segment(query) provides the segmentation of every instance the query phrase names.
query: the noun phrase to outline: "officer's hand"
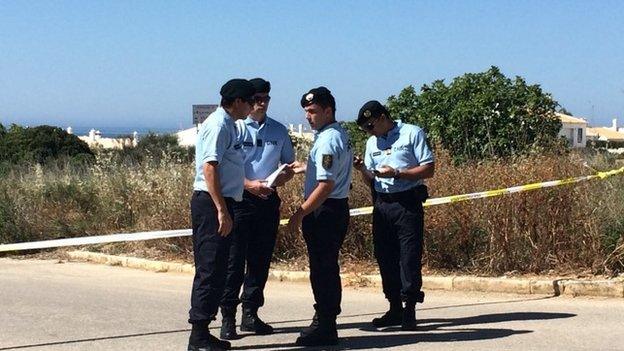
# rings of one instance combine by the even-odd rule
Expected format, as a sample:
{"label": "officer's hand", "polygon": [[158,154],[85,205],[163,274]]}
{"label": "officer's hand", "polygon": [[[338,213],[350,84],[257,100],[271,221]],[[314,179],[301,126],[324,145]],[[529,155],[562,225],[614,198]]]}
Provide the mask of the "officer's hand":
{"label": "officer's hand", "polygon": [[359,155],[355,155],[353,159],[353,166],[356,170],[361,171],[365,169],[364,161]]}
{"label": "officer's hand", "polygon": [[392,178],[396,176],[396,170],[389,166],[385,166],[385,165],[378,168],[374,171],[373,170],[374,175],[380,178]]}
{"label": "officer's hand", "polygon": [[297,161],[294,162],[288,166],[293,170],[294,174],[297,174],[304,173],[306,170],[307,165],[304,163]]}
{"label": "officer's hand", "polygon": [[277,177],[274,183],[276,187],[277,186],[282,186],[290,180],[292,179],[295,173],[290,165],[287,165],[283,170]]}
{"label": "officer's hand", "polygon": [[293,234],[298,233],[303,217],[302,213],[298,209],[289,219],[287,226],[288,231]]}
{"label": "officer's hand", "polygon": [[218,215],[217,213],[219,225],[218,232],[222,237],[225,237],[229,235],[232,230],[233,226],[233,222],[231,217],[228,211],[227,210],[223,211],[218,211]]}
{"label": "officer's hand", "polygon": [[266,181],[252,180],[254,181],[247,181],[245,185],[246,190],[259,197],[263,198],[267,198],[270,194],[274,192],[274,189],[271,188],[266,186]]}

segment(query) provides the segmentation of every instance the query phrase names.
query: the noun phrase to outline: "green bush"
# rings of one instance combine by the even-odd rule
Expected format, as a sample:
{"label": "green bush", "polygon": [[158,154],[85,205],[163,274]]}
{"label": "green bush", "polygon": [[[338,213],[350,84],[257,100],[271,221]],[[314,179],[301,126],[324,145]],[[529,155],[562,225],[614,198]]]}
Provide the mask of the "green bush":
{"label": "green bush", "polygon": [[176,135],[172,134],[156,134],[151,132],[140,138],[136,146],[125,146],[120,149],[106,149],[98,150],[98,153],[104,157],[110,158],[112,162],[124,164],[129,166],[147,163],[155,163],[166,162],[173,160],[180,162],[190,162],[194,161],[195,147],[186,148],[179,146]]}
{"label": "green bush", "polygon": [[92,161],[94,155],[87,144],[74,135],[68,133],[60,128],[44,125],[33,127],[23,127],[13,124],[8,131],[0,123],[0,162],[13,164],[34,162],[40,164],[63,157],[80,162],[88,162]]}
{"label": "green bush", "polygon": [[497,67],[491,67],[488,71],[480,73],[469,73],[455,79],[447,86],[442,79],[423,86],[419,95],[412,86],[405,88],[396,96],[388,97],[387,106],[393,118],[419,125],[427,131],[429,141],[433,144],[438,144],[448,150],[456,162],[522,155],[529,153],[556,150],[564,145],[558,136],[562,124],[554,113],[558,103],[547,93],[543,92],[539,85],[527,85],[523,78],[517,77],[513,80],[504,76]]}

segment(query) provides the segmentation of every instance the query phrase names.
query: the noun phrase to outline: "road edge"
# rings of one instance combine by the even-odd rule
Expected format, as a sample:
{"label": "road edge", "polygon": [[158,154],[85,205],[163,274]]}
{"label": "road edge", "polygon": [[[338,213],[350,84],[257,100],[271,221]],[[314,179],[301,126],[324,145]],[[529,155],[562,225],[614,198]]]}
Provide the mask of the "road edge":
{"label": "road edge", "polygon": [[[453,275],[455,276],[423,276],[423,289],[429,290],[466,291],[489,292],[523,294],[543,294],[557,296],[592,296],[601,297],[624,298],[624,279],[620,278],[593,280],[587,280],[560,278],[556,279],[540,277],[533,278],[493,277],[463,276]],[[170,272],[194,274],[194,266],[190,264],[151,260],[132,257],[118,256],[86,251],[67,251],[68,259],[146,270],[156,272]],[[381,277],[377,275],[350,274],[341,274],[344,286],[381,286]],[[296,282],[309,282],[309,273],[304,271],[287,271],[270,269],[269,280]]]}

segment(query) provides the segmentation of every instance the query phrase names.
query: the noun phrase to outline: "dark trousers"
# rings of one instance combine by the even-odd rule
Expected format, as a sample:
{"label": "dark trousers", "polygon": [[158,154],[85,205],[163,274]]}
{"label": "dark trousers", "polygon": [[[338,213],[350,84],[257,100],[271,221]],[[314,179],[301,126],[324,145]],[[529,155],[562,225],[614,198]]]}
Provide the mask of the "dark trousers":
{"label": "dark trousers", "polygon": [[423,302],[424,294],[421,290],[422,286],[422,263],[424,214],[421,199],[413,192],[407,192],[388,196],[384,194],[376,194],[373,216],[373,231],[374,253],[379,265],[382,281],[383,291],[387,299],[396,301],[400,299],[404,301],[415,302]]}
{"label": "dark trousers", "polygon": [[[231,241],[230,236],[222,237],[218,232],[218,224],[217,211],[214,203],[208,192],[196,191],[192,195],[191,204],[193,249],[194,253],[195,273],[191,296],[191,308],[189,312],[189,323],[200,323],[209,322],[215,318],[224,287],[226,276],[228,257]],[[230,215],[234,218],[234,213],[232,207],[234,200],[230,198],[225,198]]]}
{"label": "dark trousers", "polygon": [[[244,308],[256,309],[264,304],[264,288],[268,277],[269,269],[275,245],[280,217],[279,209],[281,201],[276,191],[265,200],[248,192],[244,192],[243,201],[234,204],[235,222],[229,254],[226,283],[221,303],[221,307],[235,307],[242,302]],[[243,290],[239,300],[241,285],[243,285]]]}
{"label": "dark trousers", "polygon": [[349,224],[349,210],[348,199],[328,199],[316,210],[303,218],[302,229],[308,252],[310,269],[310,279],[315,301],[315,310],[320,316],[335,317],[341,312],[340,304],[342,291],[339,266],[338,262],[339,252],[344,240]]}

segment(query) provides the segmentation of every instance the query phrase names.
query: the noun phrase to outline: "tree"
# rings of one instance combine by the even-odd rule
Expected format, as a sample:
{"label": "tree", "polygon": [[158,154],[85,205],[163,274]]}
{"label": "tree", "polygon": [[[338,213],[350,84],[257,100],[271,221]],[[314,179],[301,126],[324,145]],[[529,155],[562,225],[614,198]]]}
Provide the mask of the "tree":
{"label": "tree", "polygon": [[350,140],[353,152],[356,155],[361,154],[365,151],[366,142],[369,136],[366,132],[360,129],[356,122],[350,121],[348,122],[341,122],[341,124],[345,129],[349,135]]}
{"label": "tree", "polygon": [[8,131],[0,124],[0,161],[11,163],[29,162],[44,163],[49,160],[64,157],[82,159],[93,159],[93,153],[90,149],[87,144],[74,135],[68,133],[60,128],[45,125],[29,128],[13,124]]}
{"label": "tree", "polygon": [[469,73],[455,79],[447,86],[442,79],[423,86],[419,95],[411,85],[403,89],[398,96],[389,96],[387,106],[393,118],[416,124],[427,130],[429,141],[442,146],[450,151],[456,161],[479,160],[485,158],[504,157],[555,148],[561,144],[557,135],[561,128],[561,123],[554,113],[558,103],[547,93],[543,92],[539,85],[527,85],[524,79],[518,76],[513,80],[504,76],[497,67],[492,66],[488,71],[480,73]]}

